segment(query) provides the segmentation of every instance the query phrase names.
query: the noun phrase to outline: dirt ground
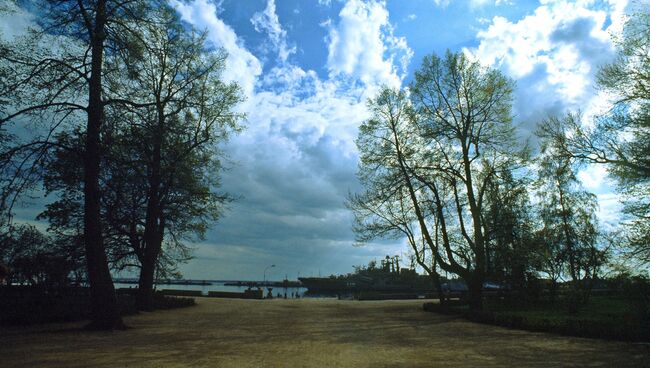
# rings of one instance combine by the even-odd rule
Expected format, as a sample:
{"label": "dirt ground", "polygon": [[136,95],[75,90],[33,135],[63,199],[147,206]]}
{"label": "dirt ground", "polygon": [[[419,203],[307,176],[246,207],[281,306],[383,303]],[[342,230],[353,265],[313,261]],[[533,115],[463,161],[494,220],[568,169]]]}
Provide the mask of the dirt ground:
{"label": "dirt ground", "polygon": [[389,301],[367,302],[304,299],[300,300],[238,300],[198,298],[196,307],[146,313],[125,318],[131,330],[114,332],[86,332],[81,330],[82,323],[54,324],[30,327],[0,329],[0,367],[16,367],[505,367],[650,367],[650,345],[566,337],[541,333],[532,333],[472,323],[456,318],[421,311],[422,301]]}

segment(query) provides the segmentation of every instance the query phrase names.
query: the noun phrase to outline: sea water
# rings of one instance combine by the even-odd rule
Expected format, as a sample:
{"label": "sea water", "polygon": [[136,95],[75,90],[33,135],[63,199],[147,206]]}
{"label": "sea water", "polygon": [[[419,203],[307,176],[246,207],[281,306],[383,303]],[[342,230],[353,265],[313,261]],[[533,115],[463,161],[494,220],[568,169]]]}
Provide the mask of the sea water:
{"label": "sea water", "polygon": [[[156,290],[170,289],[179,290],[200,290],[203,295],[207,296],[209,291],[241,292],[242,293],[249,287],[245,286],[238,286],[224,285],[230,281],[224,281],[204,280],[210,285],[204,284],[180,284],[176,283],[170,284],[156,284],[155,286]],[[308,296],[310,295],[305,295],[308,288],[300,287],[292,287],[272,286],[272,293],[274,297],[278,297],[278,292],[282,298],[286,292],[287,298],[289,298],[297,293],[300,297]],[[128,283],[115,283],[115,288],[136,288],[138,284]],[[268,293],[268,287],[262,287],[265,297]]]}

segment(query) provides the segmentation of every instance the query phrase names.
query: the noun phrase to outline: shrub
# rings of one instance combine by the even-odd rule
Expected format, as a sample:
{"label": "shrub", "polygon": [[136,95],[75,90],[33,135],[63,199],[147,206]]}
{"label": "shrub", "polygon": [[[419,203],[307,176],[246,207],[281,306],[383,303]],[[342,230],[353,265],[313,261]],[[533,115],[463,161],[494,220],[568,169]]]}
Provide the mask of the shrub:
{"label": "shrub", "polygon": [[[431,303],[424,303],[422,308],[426,311],[446,314],[458,315],[475,322],[539,332],[550,332],[574,336],[636,341],[650,341],[650,329],[646,321],[641,321],[634,315],[622,310],[618,314],[612,315],[604,313],[595,313],[589,316],[567,315],[565,308],[555,309],[548,307],[542,310],[490,310],[472,311],[467,308],[449,306]],[[600,305],[592,305],[592,308],[603,308],[608,307],[607,302]],[[617,306],[614,302],[611,306]]]}
{"label": "shrub", "polygon": [[[0,325],[20,325],[81,320],[89,317],[90,301],[87,288],[68,288],[53,290],[31,287],[0,287]],[[168,296],[154,294],[153,309],[168,309],[186,307],[195,305],[194,299]],[[136,301],[134,293],[119,292],[117,297],[121,315],[128,315],[137,313]]]}

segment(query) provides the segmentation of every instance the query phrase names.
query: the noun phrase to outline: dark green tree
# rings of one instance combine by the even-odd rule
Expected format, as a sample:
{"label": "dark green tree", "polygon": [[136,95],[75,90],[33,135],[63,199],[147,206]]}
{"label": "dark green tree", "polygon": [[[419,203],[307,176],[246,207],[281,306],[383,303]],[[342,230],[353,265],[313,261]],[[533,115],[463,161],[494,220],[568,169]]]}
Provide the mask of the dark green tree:
{"label": "dark green tree", "polygon": [[[174,10],[166,5],[149,14],[151,21],[138,27],[139,37],[131,42],[131,47],[111,64],[115,71],[107,81],[110,90],[117,94],[129,95],[131,100],[140,102],[130,109],[120,105],[106,109],[106,129],[104,136],[106,157],[102,165],[103,216],[112,264],[118,268],[134,266],[140,269],[138,305],[142,309],[150,309],[155,276],[166,277],[175,272],[176,261],[189,259],[189,249],[182,241],[195,237],[202,238],[210,224],[218,219],[229,197],[217,192],[222,155],[219,145],[226,141],[231,133],[238,131],[241,114],[231,111],[241,98],[237,84],[222,83],[221,76],[226,56],[222,50],[205,51],[205,35],[198,35],[182,26]],[[65,175],[68,165],[56,165],[51,173],[57,184],[50,189],[62,188],[64,192],[78,193],[79,183],[69,181],[70,175]],[[50,208],[67,206],[58,202]],[[74,223],[63,225],[69,229]]]}
{"label": "dark green tree", "polygon": [[0,238],[0,253],[2,257],[0,261],[7,265],[11,270],[9,282],[51,288],[67,286],[74,282],[78,283],[83,275],[84,261],[82,248],[48,235],[44,234],[33,226],[27,225],[12,226],[10,230]]}
{"label": "dark green tree", "polygon": [[151,107],[134,109],[129,124],[129,136],[139,138],[133,141],[131,155],[144,167],[143,186],[147,191],[141,251],[138,256],[141,265],[139,285],[139,306],[143,309],[150,309],[155,274],[166,234],[169,242],[178,245],[184,236],[192,234],[202,237],[209,223],[217,219],[228,197],[215,192],[221,167],[219,145],[227,140],[231,133],[239,130],[238,122],[242,115],[232,110],[242,99],[236,83],[226,84],[221,79],[226,57],[222,50],[205,52],[205,35],[197,35],[182,26],[175,12],[171,7],[162,7],[151,16],[157,21],[141,28],[143,42],[138,53],[131,56],[132,63],[124,64],[129,73],[129,95],[141,94],[143,103],[151,103]]}
{"label": "dark green tree", "polygon": [[[29,9],[39,14],[40,29],[32,31],[22,39],[0,45],[0,73],[3,77],[0,94],[3,105],[0,126],[13,122],[39,122],[47,125],[38,130],[45,133],[22,144],[15,143],[2,154],[2,171],[8,179],[4,184],[4,193],[19,193],[38,180],[43,159],[54,145],[51,139],[54,134],[65,126],[82,126],[85,137],[83,154],[83,228],[87,274],[91,292],[91,328],[100,329],[123,328],[105,252],[101,216],[100,163],[102,158],[101,145],[101,133],[105,119],[106,106],[131,104],[129,97],[112,95],[105,82],[109,70],[106,66],[106,57],[129,48],[129,41],[133,34],[131,26],[134,22],[146,22],[148,9],[158,7],[157,1],[131,0],[54,0],[45,2],[28,2]],[[12,210],[5,200],[10,196],[4,195],[1,209]]]}

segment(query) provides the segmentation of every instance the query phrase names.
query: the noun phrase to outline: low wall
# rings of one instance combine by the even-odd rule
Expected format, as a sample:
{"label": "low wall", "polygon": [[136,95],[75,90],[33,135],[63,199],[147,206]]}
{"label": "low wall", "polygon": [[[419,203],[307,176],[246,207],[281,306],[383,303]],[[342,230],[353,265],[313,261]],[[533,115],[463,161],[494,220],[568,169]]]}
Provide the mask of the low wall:
{"label": "low wall", "polygon": [[202,291],[198,290],[186,290],[168,289],[164,289],[159,292],[163,295],[178,296],[199,297],[203,296]]}
{"label": "low wall", "polygon": [[215,291],[209,291],[208,293],[208,297],[229,298],[244,298],[244,293],[240,292],[235,292]]}
{"label": "low wall", "polygon": [[243,292],[236,292],[214,291],[208,291],[208,297],[230,298],[251,299],[263,299],[263,290],[246,290]]}
{"label": "low wall", "polygon": [[393,293],[371,292],[360,292],[358,295],[358,300],[362,301],[365,300],[392,300],[413,299],[418,299],[418,295],[415,293]]}

